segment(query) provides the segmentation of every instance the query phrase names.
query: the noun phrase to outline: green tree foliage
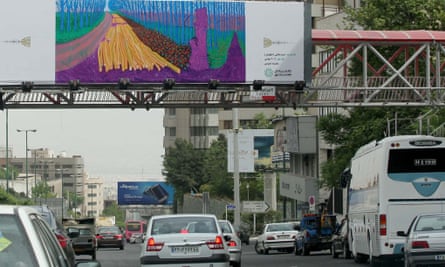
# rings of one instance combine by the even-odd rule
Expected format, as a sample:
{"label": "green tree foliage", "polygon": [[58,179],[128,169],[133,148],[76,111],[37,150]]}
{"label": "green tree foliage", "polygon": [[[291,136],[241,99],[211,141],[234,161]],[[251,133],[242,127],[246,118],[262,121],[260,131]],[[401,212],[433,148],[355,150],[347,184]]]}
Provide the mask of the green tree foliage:
{"label": "green tree foliage", "polygon": [[38,198],[55,198],[56,196],[56,194],[52,193],[50,188],[47,183],[43,182],[39,182],[36,186],[32,188],[32,195],[37,197]]}
{"label": "green tree foliage", "polygon": [[394,0],[390,1],[382,0],[366,0],[361,2],[361,7],[356,9],[350,8],[346,9],[346,20],[352,25],[358,25],[362,27],[366,30],[416,30],[420,29],[431,30],[445,30],[445,1],[441,0]]}
{"label": "green tree foliage", "polygon": [[167,148],[166,154],[163,161],[164,171],[167,183],[173,185],[175,189],[175,198],[180,204],[183,195],[199,188],[205,181],[203,181],[203,165],[204,151],[194,149],[192,144],[183,139],[175,139],[175,146],[173,147]]}
{"label": "green tree foliage", "polygon": [[103,210],[102,215],[103,216],[115,216],[115,224],[123,228],[125,227],[125,210],[121,209],[116,203],[113,203],[113,204]]}
{"label": "green tree foliage", "polygon": [[[321,182],[323,186],[333,187],[339,185],[341,172],[349,165],[351,159],[359,147],[374,140],[379,140],[388,135],[388,121],[393,124],[397,123],[397,131],[398,135],[407,134],[414,134],[417,126],[417,117],[422,114],[422,110],[415,108],[411,109],[401,108],[357,108],[350,111],[349,116],[338,114],[331,114],[320,118],[318,127],[321,134],[328,144],[336,145],[334,155],[321,165]],[[396,112],[398,119],[394,120]]]}
{"label": "green tree foliage", "polygon": [[208,191],[211,196],[225,197],[232,198],[233,196],[233,175],[227,172],[227,141],[224,135],[219,135],[218,139],[212,143],[209,149],[205,153],[204,159],[203,170],[204,179],[207,183],[201,186],[200,192]]}

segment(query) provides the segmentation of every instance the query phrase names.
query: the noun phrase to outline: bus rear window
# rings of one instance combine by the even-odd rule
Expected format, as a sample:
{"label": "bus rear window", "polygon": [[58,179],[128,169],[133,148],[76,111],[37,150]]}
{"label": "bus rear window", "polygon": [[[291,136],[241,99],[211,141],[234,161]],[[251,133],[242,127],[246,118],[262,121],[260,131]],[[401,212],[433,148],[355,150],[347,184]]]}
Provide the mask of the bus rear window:
{"label": "bus rear window", "polygon": [[389,151],[388,173],[399,173],[422,172],[445,172],[445,148],[430,148],[426,149],[393,149]]}

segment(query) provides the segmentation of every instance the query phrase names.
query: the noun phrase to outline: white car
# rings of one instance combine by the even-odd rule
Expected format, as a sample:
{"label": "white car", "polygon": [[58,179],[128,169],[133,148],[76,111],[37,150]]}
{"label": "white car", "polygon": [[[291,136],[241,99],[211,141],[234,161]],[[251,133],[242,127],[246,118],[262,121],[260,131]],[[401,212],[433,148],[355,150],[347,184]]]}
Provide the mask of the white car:
{"label": "white car", "polygon": [[[28,266],[51,267],[68,267],[72,266],[60,244],[52,230],[37,210],[29,206],[0,205],[0,266]],[[99,267],[101,263],[94,261],[84,261],[76,264],[75,266],[80,267],[82,266]]]}
{"label": "white car", "polygon": [[403,249],[405,266],[445,266],[445,213],[434,213],[432,214],[422,214],[415,217],[408,228],[407,232],[401,231],[396,232],[398,236],[404,236],[406,239],[405,244]]}
{"label": "white car", "polygon": [[255,251],[259,254],[268,254],[270,250],[275,250],[281,252],[293,253],[295,244],[295,239],[299,232],[300,231],[296,230],[297,226],[291,222],[284,222],[282,223],[274,223],[266,224],[263,229],[262,233],[258,236],[255,245]]}
{"label": "white car", "polygon": [[141,266],[145,267],[152,266],[187,267],[200,266],[229,267],[230,263],[229,251],[222,231],[216,216],[207,214],[178,214],[174,215],[159,215],[151,217],[147,227],[146,238],[142,247],[140,258]]}
{"label": "white car", "polygon": [[230,258],[230,262],[231,266],[236,267],[240,267],[241,265],[242,243],[230,221],[226,220],[219,220],[219,224],[223,232],[225,239],[227,240],[226,243],[228,247]]}

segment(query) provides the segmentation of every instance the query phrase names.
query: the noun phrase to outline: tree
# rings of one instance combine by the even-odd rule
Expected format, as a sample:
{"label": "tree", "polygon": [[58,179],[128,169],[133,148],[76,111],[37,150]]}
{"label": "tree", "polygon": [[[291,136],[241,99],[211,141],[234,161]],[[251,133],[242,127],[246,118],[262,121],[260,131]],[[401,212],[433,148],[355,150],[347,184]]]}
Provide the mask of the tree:
{"label": "tree", "polygon": [[52,193],[50,188],[46,182],[39,182],[36,186],[32,188],[32,195],[38,198],[46,198],[44,199],[51,198],[55,198],[56,196],[56,194]]}
{"label": "tree", "polygon": [[124,226],[125,228],[125,210],[121,209],[116,203],[111,203],[113,204],[103,210],[102,215],[103,216],[115,216],[115,224],[123,228]]}
{"label": "tree", "polygon": [[445,30],[445,5],[443,0],[431,0],[427,1],[421,0],[394,0],[390,1],[376,0],[366,0],[361,3],[361,7],[356,9],[352,8],[346,8],[345,11],[347,15],[346,20],[351,26],[356,25],[363,27],[366,30],[415,30],[419,29],[432,30]]}
{"label": "tree", "polygon": [[199,186],[204,183],[202,169],[203,171],[203,151],[194,149],[192,144],[183,139],[175,139],[174,147],[167,148],[166,154],[163,161],[164,171],[167,183],[175,187],[175,199],[178,204],[182,203],[182,196],[186,193],[188,193],[194,190],[196,191]]}
{"label": "tree", "polygon": [[373,140],[379,140],[387,136],[387,131],[388,121],[393,119],[396,112],[399,119],[397,122],[398,134],[414,134],[417,124],[416,118],[422,113],[422,109],[416,108],[411,109],[401,108],[356,108],[350,111],[349,115],[334,114],[330,114],[319,119],[318,128],[326,142],[338,146],[335,150],[334,155],[321,165],[321,182],[323,186],[333,187],[339,185],[341,172],[348,166],[351,159],[359,147]]}

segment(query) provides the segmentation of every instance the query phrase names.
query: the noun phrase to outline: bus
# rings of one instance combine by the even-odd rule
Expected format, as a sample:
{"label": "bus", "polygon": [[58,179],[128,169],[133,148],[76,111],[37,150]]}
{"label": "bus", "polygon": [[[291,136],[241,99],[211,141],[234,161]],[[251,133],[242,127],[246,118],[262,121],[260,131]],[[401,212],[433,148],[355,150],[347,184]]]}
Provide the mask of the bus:
{"label": "bus", "polygon": [[144,235],[147,229],[147,221],[145,220],[129,220],[125,221],[125,237],[128,243],[129,241],[130,243],[130,239],[133,235],[133,238],[135,235],[140,236],[141,240],[143,239],[143,235]]}
{"label": "bus", "polygon": [[404,237],[397,237],[397,231],[406,231],[411,221],[417,214],[425,212],[445,212],[445,138],[421,135],[407,135],[401,136],[388,137],[378,141],[374,141],[358,149],[351,161],[350,166],[342,175],[342,185],[347,187],[346,213],[348,217],[349,231],[348,238],[349,248],[356,262],[362,263],[369,262],[371,266],[380,266],[390,263],[393,267],[403,263],[403,255]]}

